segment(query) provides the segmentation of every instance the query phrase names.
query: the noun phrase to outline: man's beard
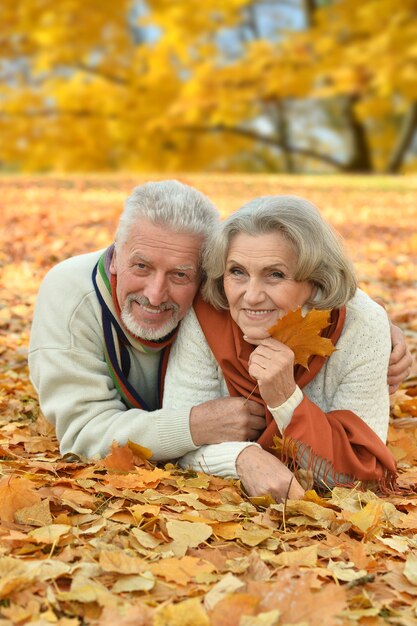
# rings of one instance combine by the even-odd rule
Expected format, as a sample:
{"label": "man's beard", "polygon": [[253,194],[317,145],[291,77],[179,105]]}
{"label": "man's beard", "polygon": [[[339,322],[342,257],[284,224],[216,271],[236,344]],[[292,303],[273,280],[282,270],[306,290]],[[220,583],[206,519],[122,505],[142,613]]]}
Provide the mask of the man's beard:
{"label": "man's beard", "polygon": [[[138,338],[150,341],[160,340],[170,334],[177,326],[179,322],[179,306],[171,302],[163,303],[158,307],[151,307],[148,299],[144,296],[137,296],[130,294],[127,298],[121,311],[121,317],[124,324],[128,331]],[[160,327],[156,328],[149,328],[138,323],[133,316],[131,312],[132,302],[135,302],[142,306],[150,307],[158,311],[172,310],[172,318]]]}

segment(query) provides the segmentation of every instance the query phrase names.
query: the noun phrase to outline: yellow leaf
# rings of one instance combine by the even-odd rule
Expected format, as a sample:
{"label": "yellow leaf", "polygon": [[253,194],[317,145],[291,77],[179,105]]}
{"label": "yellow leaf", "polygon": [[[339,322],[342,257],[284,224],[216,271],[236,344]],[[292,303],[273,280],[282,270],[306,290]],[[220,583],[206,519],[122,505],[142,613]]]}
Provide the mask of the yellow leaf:
{"label": "yellow leaf", "polygon": [[144,566],[144,563],[142,558],[129,555],[120,550],[101,550],[99,557],[99,562],[100,566],[104,571],[130,575],[136,574],[142,570]]}
{"label": "yellow leaf", "polygon": [[134,454],[136,456],[137,456],[142,459],[147,460],[151,458],[153,454],[152,450],[149,449],[140,445],[129,440],[128,439],[127,445]]}
{"label": "yellow leaf", "polygon": [[210,573],[215,569],[214,565],[194,557],[186,556],[182,558],[167,558],[150,566],[151,571],[156,575],[164,578],[168,581],[172,581],[184,586],[188,584],[193,578],[202,573]]}
{"label": "yellow leaf", "polygon": [[207,610],[212,611],[216,604],[230,594],[235,592],[244,586],[244,582],[229,572],[206,593],[204,600],[204,604]]}
{"label": "yellow leaf", "polygon": [[15,521],[19,524],[25,524],[35,526],[43,526],[52,524],[53,520],[51,515],[49,501],[45,499],[38,503],[18,510],[15,514]]}
{"label": "yellow leaf", "polygon": [[320,331],[327,327],[329,322],[329,310],[320,310],[312,309],[303,318],[300,307],[294,311],[288,313],[278,321],[275,325],[268,329],[272,337],[288,346],[294,352],[295,358],[295,364],[299,364],[307,368],[308,362],[311,355],[330,356],[335,349],[330,339],[319,336]]}
{"label": "yellow leaf", "polygon": [[363,569],[359,570],[355,570],[353,562],[335,562],[330,559],[327,567],[331,572],[336,579],[346,582],[351,582],[362,578],[367,575],[367,571]]}
{"label": "yellow leaf", "polygon": [[23,508],[41,503],[41,498],[36,491],[32,482],[24,478],[19,477],[13,476],[7,476],[0,480],[0,500],[1,504],[0,511],[0,521],[13,522],[15,512]]}
{"label": "yellow leaf", "polygon": [[381,503],[373,499],[372,501],[368,502],[364,508],[358,512],[346,516],[352,524],[354,529],[364,534],[370,533],[369,531],[377,529],[381,523],[383,518],[383,507]]}
{"label": "yellow leaf", "polygon": [[266,559],[269,562],[281,566],[292,566],[315,567],[317,566],[318,552],[318,545],[311,545],[294,550],[283,552],[270,558]]}
{"label": "yellow leaf", "polygon": [[154,577],[150,571],[146,572],[136,575],[132,575],[124,576],[118,579],[112,588],[112,592],[117,593],[129,592],[134,591],[150,591],[154,587],[155,583]]}
{"label": "yellow leaf", "polygon": [[192,598],[176,604],[171,604],[163,607],[156,612],[153,622],[154,626],[209,626],[210,622],[207,614],[198,598]]}
{"label": "yellow leaf", "polygon": [[404,568],[404,575],[412,584],[417,585],[417,554],[408,554]]}
{"label": "yellow leaf", "polygon": [[189,547],[196,547],[207,540],[212,535],[212,528],[208,524],[195,522],[172,520],[167,522],[166,526],[168,534],[174,540],[177,549],[173,552],[178,556],[183,556]]}
{"label": "yellow leaf", "polygon": [[237,538],[241,540],[245,544],[251,546],[255,546],[261,543],[270,537],[273,533],[273,529],[260,527],[260,526],[253,525],[250,529],[241,528],[237,534]]}
{"label": "yellow leaf", "polygon": [[64,524],[52,524],[45,526],[41,527],[29,532],[27,536],[32,537],[39,543],[48,544],[52,544],[59,540],[63,536],[68,534],[72,530],[72,526]]}

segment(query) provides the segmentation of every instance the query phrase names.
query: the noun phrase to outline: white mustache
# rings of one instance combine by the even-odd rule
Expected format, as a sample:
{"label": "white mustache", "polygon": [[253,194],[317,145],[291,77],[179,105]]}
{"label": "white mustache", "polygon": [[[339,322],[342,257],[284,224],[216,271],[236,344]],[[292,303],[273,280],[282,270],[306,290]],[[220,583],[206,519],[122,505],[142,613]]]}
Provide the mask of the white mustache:
{"label": "white mustache", "polygon": [[179,310],[179,306],[175,303],[169,302],[162,302],[159,306],[155,306],[151,305],[149,299],[145,296],[141,295],[137,296],[130,294],[127,299],[129,304],[134,301],[138,303],[139,305],[143,306],[148,307],[157,311],[161,311],[172,310],[175,312]]}

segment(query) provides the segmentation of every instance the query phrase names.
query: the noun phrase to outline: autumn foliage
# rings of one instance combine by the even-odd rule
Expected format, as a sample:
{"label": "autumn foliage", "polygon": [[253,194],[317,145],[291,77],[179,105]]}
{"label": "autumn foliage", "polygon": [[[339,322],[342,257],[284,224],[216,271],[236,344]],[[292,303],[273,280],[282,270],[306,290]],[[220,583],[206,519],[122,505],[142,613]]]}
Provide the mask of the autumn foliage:
{"label": "autumn foliage", "polygon": [[330,310],[317,310],[313,308],[303,317],[301,307],[294,311],[290,311],[273,326],[268,329],[271,336],[275,339],[285,344],[290,347],[294,354],[294,363],[299,364],[307,368],[309,359],[311,355],[330,356],[335,349],[330,339],[320,336],[320,331],[327,327],[329,323],[330,314]]}
{"label": "autumn foliage", "polygon": [[415,134],[417,126],[416,82],[417,0],[301,0],[274,2],[267,0],[117,0],[64,0],[54,3],[43,0],[23,0],[16,11],[16,0],[2,0],[0,7],[0,167],[10,172],[157,171],[371,172],[416,172]]}
{"label": "autumn foliage", "polygon": [[[104,625],[137,626],[380,626],[384,624],[411,626],[416,623],[417,577],[417,467],[417,368],[392,399],[389,445],[398,462],[403,493],[381,498],[369,491],[336,488],[325,497],[311,491],[301,500],[277,504],[264,500],[249,500],[235,481],[180,470],[173,464],[153,466],[146,450],[132,443],[122,448],[115,445],[107,458],[94,461],[60,456],[53,430],[40,414],[36,396],[27,376],[27,347],[34,300],[40,280],[51,265],[68,256],[106,246],[110,242],[124,198],[141,179],[124,177],[102,178],[94,176],[79,178],[0,178],[0,201],[4,223],[1,237],[0,382],[0,456],[0,625],[52,624],[58,626]],[[415,354],[417,345],[417,292],[416,287],[417,237],[411,225],[417,223],[416,180],[377,178],[316,179],[267,176],[188,176],[181,179],[207,193],[225,214],[253,196],[269,193],[295,193],[313,200],[342,234],[355,261],[362,287],[373,296],[382,298],[393,320],[401,325]]]}

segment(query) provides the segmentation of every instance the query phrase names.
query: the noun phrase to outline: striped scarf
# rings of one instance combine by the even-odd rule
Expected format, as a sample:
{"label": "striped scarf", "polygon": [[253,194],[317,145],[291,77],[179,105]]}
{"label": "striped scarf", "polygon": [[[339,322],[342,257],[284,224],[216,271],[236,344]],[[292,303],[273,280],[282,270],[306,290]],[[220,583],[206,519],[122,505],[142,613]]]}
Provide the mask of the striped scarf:
{"label": "striped scarf", "polygon": [[130,358],[128,346],[142,353],[160,352],[160,358],[158,376],[158,387],[160,406],[162,405],[163,384],[170,346],[176,335],[177,329],[162,340],[154,341],[143,340],[136,337],[123,327],[120,320],[120,308],[116,295],[117,277],[109,271],[114,248],[112,244],[101,256],[93,270],[92,277],[93,283],[102,311],[102,324],[104,341],[105,357],[111,378],[123,401],[128,408],[139,408],[147,411],[151,410],[139,393],[128,380],[130,368]]}

